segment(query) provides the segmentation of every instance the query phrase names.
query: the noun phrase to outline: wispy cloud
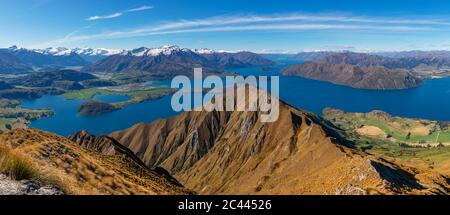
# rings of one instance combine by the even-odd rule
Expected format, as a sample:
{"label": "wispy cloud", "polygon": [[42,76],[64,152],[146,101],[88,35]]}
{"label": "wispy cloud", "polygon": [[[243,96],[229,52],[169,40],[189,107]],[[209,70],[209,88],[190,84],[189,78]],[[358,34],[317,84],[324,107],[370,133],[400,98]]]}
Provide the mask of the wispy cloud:
{"label": "wispy cloud", "polygon": [[110,19],[119,17],[125,14],[126,13],[130,13],[143,11],[152,9],[155,7],[151,6],[144,5],[144,6],[139,7],[131,9],[122,12],[118,12],[108,15],[100,16],[98,15],[89,17],[85,20],[92,21],[106,19]]}
{"label": "wispy cloud", "polygon": [[102,16],[92,16],[86,19],[86,20],[91,21],[105,19],[110,19],[122,16],[124,14],[120,12],[118,12],[113,14]]}
{"label": "wispy cloud", "polygon": [[[203,32],[250,31],[276,31],[280,30],[287,31],[335,30],[340,31],[365,31],[388,32],[413,31],[428,31],[437,29],[442,30],[446,28],[450,28],[450,22],[444,20],[422,19],[384,18],[353,16],[345,16],[333,14],[323,15],[295,14],[275,14],[266,16],[256,15],[248,15],[218,16],[201,19],[191,20],[181,20],[161,23],[156,25],[147,26],[124,31],[119,31],[103,32],[86,35],[76,35],[72,34],[63,38],[51,42],[61,44],[76,41],[80,41],[98,39],[122,38],[158,35]],[[151,6],[138,7],[130,10],[139,11],[151,9]]]}
{"label": "wispy cloud", "polygon": [[63,38],[68,39],[69,39],[73,36],[86,29],[88,29],[94,26],[96,24],[89,24],[91,25],[84,26],[69,33]]}
{"label": "wispy cloud", "polygon": [[132,31],[120,31],[103,33],[88,35],[83,35],[66,37],[60,40],[53,41],[49,44],[62,44],[68,42],[80,41],[98,39],[127,38],[132,37],[138,37],[156,35],[162,35],[186,33],[216,32],[239,31],[273,30],[376,30],[399,31],[427,30],[431,30],[430,28],[420,27],[394,26],[396,27],[378,26],[350,25],[334,25],[312,24],[278,24],[274,25],[260,25],[238,26],[207,27],[207,28],[182,29],[165,31],[154,31],[147,29],[140,29]]}
{"label": "wispy cloud", "polygon": [[164,24],[154,30],[165,30],[177,28],[196,27],[216,25],[241,24],[250,23],[273,22],[305,21],[312,22],[337,22],[360,23],[396,24],[428,25],[450,25],[450,22],[435,20],[419,19],[421,20],[407,19],[384,19],[378,18],[356,17],[336,15],[315,15],[293,14],[277,14],[279,15],[263,16],[250,15],[244,16],[218,16],[205,19],[189,20],[181,20]]}
{"label": "wispy cloud", "polygon": [[130,9],[124,12],[130,13],[131,12],[137,12],[142,11],[149,10],[154,8],[154,6],[149,6],[146,5],[139,7],[131,9]]}

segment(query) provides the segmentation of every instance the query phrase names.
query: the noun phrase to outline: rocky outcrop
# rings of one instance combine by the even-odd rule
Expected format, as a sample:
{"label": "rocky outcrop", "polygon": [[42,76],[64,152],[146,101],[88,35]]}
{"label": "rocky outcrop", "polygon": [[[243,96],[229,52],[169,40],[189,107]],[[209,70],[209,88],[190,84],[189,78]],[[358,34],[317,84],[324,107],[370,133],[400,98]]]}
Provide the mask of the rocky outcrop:
{"label": "rocky outcrop", "polygon": [[[104,155],[115,156],[122,156],[132,160],[135,163],[139,165],[143,168],[146,168],[146,165],[129,149],[121,144],[113,138],[105,135],[96,136],[91,134],[85,130],[81,130],[74,134],[68,136],[68,139],[74,142],[84,148],[98,152]],[[154,167],[153,170],[159,174],[167,180],[179,186],[183,186],[179,182],[168,173],[164,168]]]}
{"label": "rocky outcrop", "polygon": [[32,180],[25,180],[19,181],[13,180],[3,174],[0,174],[0,195],[62,195],[64,194],[60,189],[55,186],[41,186],[39,182]]}
{"label": "rocky outcrop", "polygon": [[84,148],[98,152],[105,155],[123,155],[128,157],[138,164],[143,164],[141,160],[130,150],[122,145],[116,140],[112,138],[105,135],[97,136],[91,134],[85,130],[81,130],[74,134],[68,136],[68,139],[74,142]]}
{"label": "rocky outcrop", "polygon": [[68,136],[68,139],[74,142],[82,147],[90,150],[94,150],[103,154],[108,155],[115,155],[116,153],[116,147],[120,147],[120,144],[115,140],[106,136],[102,136],[96,137],[96,136],[89,133],[85,130],[81,130],[74,134]]}

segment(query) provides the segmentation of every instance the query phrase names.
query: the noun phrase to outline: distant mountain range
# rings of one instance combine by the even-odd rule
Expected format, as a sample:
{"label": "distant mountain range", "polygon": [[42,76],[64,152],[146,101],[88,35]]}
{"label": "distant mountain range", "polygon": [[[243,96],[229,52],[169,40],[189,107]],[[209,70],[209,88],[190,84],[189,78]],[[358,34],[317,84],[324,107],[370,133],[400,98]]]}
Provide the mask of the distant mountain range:
{"label": "distant mountain range", "polygon": [[143,47],[127,51],[124,51],[119,54],[113,55],[97,62],[91,64],[83,68],[82,72],[114,72],[136,77],[138,73],[140,78],[155,79],[164,79],[171,78],[177,75],[184,75],[191,76],[194,67],[202,67],[206,73],[223,73],[226,69],[250,67],[258,66],[263,67],[275,65],[275,62],[262,57],[257,54],[249,52],[239,52],[235,53],[209,50],[205,49],[198,50],[196,49],[192,50],[175,46],[166,46],[158,48],[149,48]]}
{"label": "distant mountain range", "polygon": [[386,57],[398,58],[402,58],[415,57],[415,58],[420,57],[426,57],[439,56],[443,56],[450,57],[450,51],[443,50],[429,51],[414,50],[410,51],[404,51],[384,52],[375,52],[371,54],[374,54]]}
{"label": "distant mountain range", "polygon": [[60,48],[50,48],[39,50],[35,50],[35,51],[44,53],[49,55],[64,56],[76,54],[78,55],[85,60],[89,62],[94,62],[102,59],[108,56],[121,53],[123,50],[110,49],[100,48],[78,48],[70,49],[62,47],[58,47]]}
{"label": "distant mountain range", "polygon": [[35,50],[20,48],[15,46],[5,49],[0,49],[0,73],[23,73],[35,71],[39,70],[52,69],[56,69],[65,67],[78,66],[83,66],[89,63],[81,57],[75,53],[68,53],[64,54],[58,53],[51,53],[48,49],[47,51],[41,50]]}
{"label": "distant mountain range", "polygon": [[79,72],[79,71],[64,69],[66,70],[58,70],[46,72],[35,72],[10,78],[6,78],[4,82],[0,80],[0,98],[13,99],[31,99],[38,98],[46,94],[57,95],[64,93],[71,90],[78,90],[90,87],[112,85],[108,81],[99,79],[95,76],[91,74]]}
{"label": "distant mountain range", "polygon": [[332,83],[349,86],[356,88],[382,90],[405,89],[416,87],[424,83],[421,79],[416,77],[412,74],[404,70],[398,69],[391,69],[381,66],[365,67],[349,64],[336,64],[320,62],[305,62],[307,63],[291,66],[283,71],[283,75],[296,75],[312,79],[330,82]]}
{"label": "distant mountain range", "polygon": [[242,51],[243,52],[236,52],[216,51],[208,49],[191,49],[181,48],[177,46],[165,46],[157,48],[149,48],[143,47],[130,50],[125,50],[82,48],[69,49],[65,47],[41,49],[26,49],[13,46],[9,48],[0,49],[0,74],[10,73],[23,73],[44,70],[46,71],[60,69],[68,67],[84,67],[82,71],[91,72],[123,72],[130,76],[135,76],[150,77],[154,79],[173,77],[173,75],[182,74],[191,75],[193,66],[201,66],[206,71],[218,73],[222,72],[226,69],[256,66],[271,66],[275,64],[274,62],[254,53]]}
{"label": "distant mountain range", "polygon": [[432,77],[435,73],[439,73],[439,76],[447,76],[447,73],[441,73],[440,69],[450,68],[450,56],[443,54],[438,55],[430,52],[417,54],[410,57],[401,57],[395,58],[372,54],[349,52],[319,52],[315,53],[300,53],[294,56],[304,59],[306,63],[291,66],[282,72],[286,75],[296,75],[308,78],[340,84],[357,88],[372,89],[405,89],[415,87],[423,84],[420,79]]}
{"label": "distant mountain range", "polygon": [[33,73],[26,75],[6,80],[8,84],[16,86],[35,87],[52,87],[59,88],[65,90],[76,90],[83,89],[83,87],[80,83],[84,81],[98,79],[94,75],[86,73],[82,73],[77,71],[71,70],[56,70],[58,71],[46,72],[39,72]]}
{"label": "distant mountain range", "polygon": [[348,51],[323,51],[301,52],[294,54],[265,54],[261,55],[271,59],[294,60],[306,62],[311,61],[319,61],[328,57],[332,56],[336,62],[343,63],[351,63],[348,61],[359,61],[360,66],[385,66],[391,68],[407,68],[411,69],[420,65],[435,66],[439,67],[446,66],[450,66],[450,51],[418,51],[406,51],[374,52],[361,53]]}
{"label": "distant mountain range", "polygon": [[27,72],[31,71],[32,69],[29,65],[14,55],[7,49],[0,49],[0,74],[20,73]]}
{"label": "distant mountain range", "polygon": [[189,49],[176,46],[165,46],[157,48],[142,47],[130,50],[79,48],[70,49],[66,48],[27,49],[14,46],[6,49],[0,49],[0,74],[13,74],[37,71],[52,71],[70,67],[78,67],[82,72],[91,73],[117,73],[117,80],[126,82],[138,82],[154,80],[170,79],[177,75],[191,76],[194,67],[202,67],[206,74],[219,74],[231,69],[253,67],[272,67],[278,62],[302,63],[307,62],[315,62],[297,65],[284,69],[283,74],[294,75],[360,88],[371,89],[404,89],[418,86],[423,82],[419,79],[434,77],[442,77],[450,75],[450,71],[442,73],[441,69],[450,69],[450,51],[421,51],[358,53],[348,51],[336,52],[321,51],[315,52],[302,52],[294,55],[280,54],[260,54],[244,51],[235,52],[219,51],[208,49]]}
{"label": "distant mountain range", "polygon": [[393,58],[389,57],[385,57],[378,55],[368,54],[362,53],[346,52],[341,53],[337,53],[326,56],[320,59],[321,62],[329,63],[334,64],[347,64],[356,65],[364,67],[378,66],[382,66],[393,69],[395,68],[404,69],[412,69],[421,65],[431,66],[438,67],[450,67],[450,57],[445,55],[427,55],[412,57]]}

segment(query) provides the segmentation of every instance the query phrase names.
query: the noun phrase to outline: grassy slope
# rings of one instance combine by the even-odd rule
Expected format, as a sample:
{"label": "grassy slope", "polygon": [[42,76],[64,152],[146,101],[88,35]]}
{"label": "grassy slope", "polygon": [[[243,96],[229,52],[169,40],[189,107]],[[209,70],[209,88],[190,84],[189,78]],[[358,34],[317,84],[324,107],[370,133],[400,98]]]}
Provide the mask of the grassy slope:
{"label": "grassy slope", "polygon": [[94,97],[95,95],[100,94],[119,94],[114,92],[100,89],[94,88],[88,88],[90,89],[85,89],[76,91],[72,91],[64,94],[62,96],[69,100],[80,99],[90,99]]}
{"label": "grassy slope", "polygon": [[[392,137],[399,141],[409,143],[429,143],[433,144],[440,143],[450,143],[450,131],[448,128],[444,129],[435,121],[412,119],[397,117],[384,118],[382,117],[374,117],[369,114],[355,113],[330,112],[325,114],[325,118],[332,121],[339,126],[347,130],[353,131],[362,126],[374,126],[379,128]],[[416,133],[411,131],[418,128],[430,126],[430,133],[426,135]],[[401,125],[399,126],[394,126],[393,124]],[[408,132],[411,135],[408,137]]]}
{"label": "grassy slope", "polygon": [[441,173],[444,174],[450,175],[450,147],[430,147],[432,148],[400,146],[401,145],[395,144],[388,141],[352,134],[348,134],[347,138],[356,143],[356,147],[362,149],[368,153],[380,155],[385,157],[389,157],[392,159],[401,159],[410,163],[415,166],[426,166],[435,169]]}
{"label": "grassy slope", "polygon": [[[416,126],[422,126],[422,121],[397,117],[392,117],[388,120],[378,119],[367,117],[368,114],[335,112],[325,112],[324,117],[345,130],[345,134],[348,139],[356,143],[356,147],[361,149],[369,153],[390,157],[392,159],[401,159],[411,163],[416,166],[425,166],[433,168],[442,173],[450,175],[450,147],[414,147],[403,144],[406,140],[407,131],[401,129],[395,128],[388,122],[397,122],[406,128],[410,128]],[[364,136],[358,134],[353,130],[363,125],[370,125],[378,127],[395,138],[399,138],[399,142],[395,143],[383,138]],[[438,130],[428,135],[411,135],[409,141],[430,140],[435,141]],[[447,130],[439,134],[439,141],[449,142],[450,138],[449,131]],[[432,121],[425,121],[428,123],[437,123]],[[436,124],[430,124],[434,126]],[[426,146],[429,144],[423,144]]]}
{"label": "grassy slope", "polygon": [[184,188],[174,184],[155,172],[136,163],[131,159],[121,154],[113,155],[104,155],[97,152],[83,148],[67,139],[47,132],[31,129],[25,130],[21,128],[12,132],[0,134],[0,172],[8,175],[17,180],[26,179],[34,179],[39,181],[44,184],[55,185],[67,194],[186,194],[190,192]]}
{"label": "grassy slope", "polygon": [[16,119],[10,118],[0,118],[0,131],[5,131],[7,130],[6,126],[7,124],[11,124],[16,121]]}

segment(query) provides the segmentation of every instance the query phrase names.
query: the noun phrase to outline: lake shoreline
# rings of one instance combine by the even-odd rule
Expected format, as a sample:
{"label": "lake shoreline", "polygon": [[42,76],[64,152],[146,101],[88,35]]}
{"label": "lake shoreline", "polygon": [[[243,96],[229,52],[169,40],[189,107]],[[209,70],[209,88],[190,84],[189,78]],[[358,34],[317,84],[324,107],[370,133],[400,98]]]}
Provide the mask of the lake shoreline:
{"label": "lake shoreline", "polygon": [[[402,90],[379,91],[359,89],[298,77],[280,76],[280,99],[285,100],[297,108],[309,111],[321,116],[324,108],[331,107],[349,112],[369,112],[375,110],[382,110],[392,115],[410,118],[418,118],[442,121],[450,121],[450,116],[444,111],[450,109],[450,101],[443,99],[450,95],[450,78],[434,79],[425,80],[423,85],[417,88]],[[64,135],[70,134],[82,129],[86,129],[95,134],[107,134],[113,131],[124,129],[141,122],[150,123],[157,119],[170,117],[178,114],[171,109],[171,95],[167,95],[148,101],[144,101],[127,105],[116,111],[97,116],[81,117],[76,112],[76,106],[84,100],[66,100],[62,97],[44,98],[33,100],[24,104],[28,108],[41,108],[52,106],[57,109],[55,116],[41,119],[32,122],[31,127],[49,131]],[[241,75],[278,75],[279,68],[269,71],[262,71],[256,68],[234,70]],[[74,122],[69,128],[61,129],[58,123],[63,123],[62,119]]]}

